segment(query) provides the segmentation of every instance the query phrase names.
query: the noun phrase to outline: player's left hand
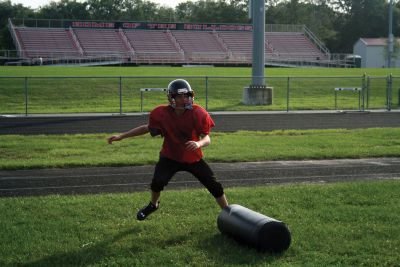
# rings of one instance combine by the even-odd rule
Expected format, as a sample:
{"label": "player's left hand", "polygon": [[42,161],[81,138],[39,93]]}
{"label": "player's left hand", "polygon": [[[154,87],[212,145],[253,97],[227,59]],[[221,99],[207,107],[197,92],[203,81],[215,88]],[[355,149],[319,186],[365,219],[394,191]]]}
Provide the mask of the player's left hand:
{"label": "player's left hand", "polygon": [[200,146],[198,142],[194,141],[189,141],[185,143],[186,147],[186,149],[191,150],[189,151],[194,151],[200,148]]}

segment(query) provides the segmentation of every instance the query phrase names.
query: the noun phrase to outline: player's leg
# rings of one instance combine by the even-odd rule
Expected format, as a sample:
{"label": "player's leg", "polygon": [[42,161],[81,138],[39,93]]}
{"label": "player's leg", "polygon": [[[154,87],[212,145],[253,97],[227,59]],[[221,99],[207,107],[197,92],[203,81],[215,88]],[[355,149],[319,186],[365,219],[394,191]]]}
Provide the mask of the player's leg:
{"label": "player's leg", "polygon": [[195,163],[187,165],[185,170],[193,174],[207,189],[214,197],[217,203],[221,208],[225,208],[228,204],[222,185],[216,179],[214,173],[209,166],[203,159]]}
{"label": "player's leg", "polygon": [[153,177],[151,184],[151,199],[149,204],[138,211],[137,216],[137,220],[143,220],[147,218],[150,214],[158,209],[161,192],[168,183],[174,174],[178,171],[178,167],[176,163],[166,158],[160,157],[160,159],[156,165]]}
{"label": "player's leg", "polygon": [[216,201],[217,203],[221,208],[222,209],[228,206],[228,202],[224,193],[221,197],[216,198]]}

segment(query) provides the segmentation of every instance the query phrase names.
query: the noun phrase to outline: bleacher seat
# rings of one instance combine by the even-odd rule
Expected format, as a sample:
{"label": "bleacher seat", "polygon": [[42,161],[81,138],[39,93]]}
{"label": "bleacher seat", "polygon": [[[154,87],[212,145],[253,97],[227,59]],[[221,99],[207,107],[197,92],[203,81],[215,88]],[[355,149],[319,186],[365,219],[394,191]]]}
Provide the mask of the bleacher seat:
{"label": "bleacher seat", "polygon": [[[100,57],[118,57],[123,60],[131,60],[131,62],[154,64],[183,63],[241,63],[250,64],[252,60],[252,31],[212,31],[178,30],[111,29],[76,28],[72,29],[58,28],[40,28],[14,27],[16,36],[21,47],[21,53],[27,58],[54,58],[67,57],[89,59]],[[265,53],[266,59],[289,60],[316,60],[329,58],[301,32],[265,32]]]}
{"label": "bleacher seat", "polygon": [[183,60],[182,53],[179,48],[179,45],[172,39],[167,31],[155,30],[151,31],[141,30],[125,30],[124,33],[133,48],[135,52],[135,60],[150,61],[155,61],[159,60],[162,61],[169,60],[173,62],[178,62]]}
{"label": "bleacher seat", "polygon": [[79,57],[80,55],[78,48],[74,44],[69,32],[68,29],[56,28],[38,28],[16,27],[15,31],[21,45],[24,53],[26,57],[31,58],[49,58],[72,57]]}
{"label": "bleacher seat", "polygon": [[226,45],[228,49],[231,53],[233,59],[240,59],[247,60],[251,61],[252,57],[252,33],[250,32],[235,32],[231,31],[229,32],[218,32],[218,35],[223,41]]}
{"label": "bleacher seat", "polygon": [[153,51],[158,52],[156,51],[167,52],[179,52],[172,42],[168,37],[166,31],[156,31],[134,30],[125,31],[124,32],[131,44],[135,51],[142,52]]}
{"label": "bleacher seat", "polygon": [[172,31],[171,33],[175,38],[184,52],[187,59],[191,61],[196,61],[207,62],[218,61],[226,59],[228,53],[224,49],[222,44],[218,40],[213,32],[189,31]]}
{"label": "bleacher seat", "polygon": [[281,58],[288,58],[311,59],[315,59],[324,57],[324,56],[317,47],[310,42],[302,33],[296,32],[267,32],[266,37],[270,44],[278,51]]}
{"label": "bleacher seat", "polygon": [[110,29],[74,29],[75,35],[76,35],[83,50],[86,56],[96,56],[117,55],[126,56],[129,50],[124,44],[123,40],[119,35],[118,30]]}

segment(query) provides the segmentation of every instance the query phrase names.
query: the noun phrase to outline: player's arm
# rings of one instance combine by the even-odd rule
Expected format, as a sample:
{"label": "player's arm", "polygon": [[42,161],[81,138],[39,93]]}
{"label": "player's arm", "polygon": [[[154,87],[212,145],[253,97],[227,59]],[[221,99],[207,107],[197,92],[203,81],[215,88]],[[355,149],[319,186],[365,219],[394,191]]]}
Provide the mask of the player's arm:
{"label": "player's arm", "polygon": [[122,133],[118,135],[114,135],[108,138],[107,139],[108,143],[111,144],[115,141],[120,141],[126,138],[133,137],[145,134],[149,132],[148,124],[146,124],[132,129],[126,132]]}
{"label": "player's arm", "polygon": [[211,142],[210,136],[208,134],[206,135],[200,135],[200,140],[198,141],[190,141],[186,142],[186,149],[194,151],[202,147],[208,146]]}

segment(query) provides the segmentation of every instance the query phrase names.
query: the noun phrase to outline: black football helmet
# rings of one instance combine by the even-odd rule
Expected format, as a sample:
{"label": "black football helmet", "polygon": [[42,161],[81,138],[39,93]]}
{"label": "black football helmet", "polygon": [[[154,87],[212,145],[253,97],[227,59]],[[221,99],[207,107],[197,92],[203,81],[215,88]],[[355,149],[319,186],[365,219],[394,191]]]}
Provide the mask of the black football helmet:
{"label": "black football helmet", "polygon": [[194,92],[191,87],[189,83],[185,80],[181,79],[177,79],[170,82],[168,86],[167,91],[168,99],[170,104],[173,108],[177,108],[176,107],[175,97],[178,95],[187,95],[189,99],[185,102],[184,109],[192,109],[192,107],[194,99]]}

